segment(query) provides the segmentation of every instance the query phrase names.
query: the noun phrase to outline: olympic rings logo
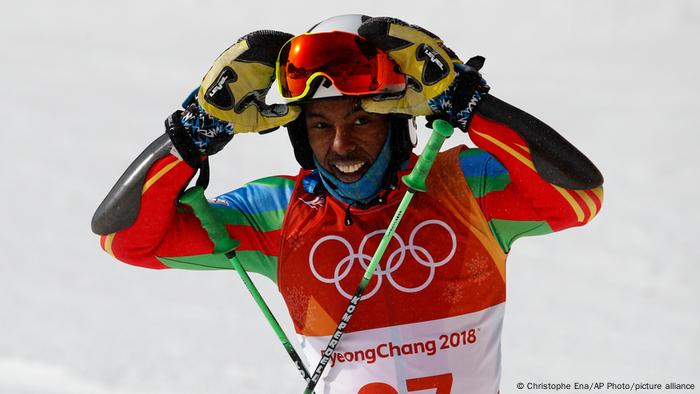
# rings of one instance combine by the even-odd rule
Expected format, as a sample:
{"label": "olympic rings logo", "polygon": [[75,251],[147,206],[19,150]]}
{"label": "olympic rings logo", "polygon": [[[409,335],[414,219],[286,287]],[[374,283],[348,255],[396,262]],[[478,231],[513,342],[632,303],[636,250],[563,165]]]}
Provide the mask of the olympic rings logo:
{"label": "olympic rings logo", "polygon": [[[439,220],[426,220],[417,225],[410,234],[407,245],[397,233],[392,236],[400,245],[388,255],[385,268],[380,262],[374,275],[377,279],[373,288],[362,296],[362,300],[368,299],[378,292],[385,278],[395,289],[405,293],[414,293],[419,292],[428,287],[434,278],[436,269],[448,263],[455,254],[457,247],[456,233],[444,222]],[[349,300],[353,297],[341,285],[341,281],[348,276],[358,262],[363,273],[367,269],[372,257],[371,252],[365,252],[368,240],[377,236],[382,237],[386,230],[380,229],[365,235],[360,244],[357,254],[348,240],[338,235],[330,235],[320,238],[312,247],[309,254],[309,263],[311,271],[318,280],[327,284],[334,284],[339,293]],[[451,249],[446,257],[437,261],[426,247],[420,246],[414,243],[417,233],[427,226],[439,226],[448,234],[451,241]],[[333,276],[329,277],[320,274],[316,268],[314,257],[318,248],[322,245],[333,241],[341,244],[347,251],[348,255],[336,263]],[[428,275],[422,283],[414,287],[407,287],[398,283],[394,275],[407,261],[408,253],[419,264],[428,268]],[[432,236],[431,239],[443,239],[438,236]],[[355,290],[354,286],[351,291]]]}

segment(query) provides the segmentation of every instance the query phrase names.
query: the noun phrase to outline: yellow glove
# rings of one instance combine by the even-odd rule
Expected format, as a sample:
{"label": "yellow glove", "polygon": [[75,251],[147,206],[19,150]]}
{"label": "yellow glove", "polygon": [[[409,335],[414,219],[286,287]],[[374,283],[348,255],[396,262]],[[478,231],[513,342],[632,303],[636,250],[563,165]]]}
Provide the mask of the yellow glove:
{"label": "yellow glove", "polygon": [[370,18],[361,25],[358,31],[360,35],[371,42],[377,47],[385,51],[398,65],[407,78],[407,89],[399,94],[381,95],[362,100],[362,106],[367,112],[382,113],[401,113],[416,116],[425,116],[434,114],[427,101],[441,95],[452,83],[456,77],[456,73],[452,63],[462,63],[451,50],[443,45],[442,40],[428,31],[417,26],[409,25],[401,20],[385,17]]}
{"label": "yellow glove", "polygon": [[221,120],[233,123],[234,133],[271,131],[292,121],[300,114],[299,107],[280,104],[267,105],[264,100],[275,78],[275,65],[280,48],[294,36],[286,33],[260,29],[241,38],[219,56],[205,76],[198,92],[197,100],[201,107],[210,115]]}

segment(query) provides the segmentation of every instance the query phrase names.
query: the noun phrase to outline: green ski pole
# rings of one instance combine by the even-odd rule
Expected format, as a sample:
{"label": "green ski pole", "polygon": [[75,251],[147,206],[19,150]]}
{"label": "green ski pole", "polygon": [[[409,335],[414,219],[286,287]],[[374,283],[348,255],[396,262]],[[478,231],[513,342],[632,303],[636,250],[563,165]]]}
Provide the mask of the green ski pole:
{"label": "green ski pole", "polygon": [[443,120],[437,120],[433,122],[433,132],[417,163],[409,175],[403,176],[402,181],[407,185],[408,190],[402,199],[368,266],[358,287],[328,344],[325,349],[319,362],[307,384],[304,394],[312,394],[322,374],[338,344],[347,326],[389,243],[393,237],[397,227],[415,193],[426,191],[426,179],[445,139],[451,136],[454,128],[447,122]]}
{"label": "green ski pole", "polygon": [[180,202],[191,207],[202,226],[207,232],[215,246],[213,254],[224,253],[245,284],[254,299],[287,352],[306,381],[310,381],[310,375],[301,359],[254,284],[236,256],[235,250],[241,243],[230,237],[223,224],[212,210],[205,198],[203,188],[198,185],[187,190],[180,198]]}

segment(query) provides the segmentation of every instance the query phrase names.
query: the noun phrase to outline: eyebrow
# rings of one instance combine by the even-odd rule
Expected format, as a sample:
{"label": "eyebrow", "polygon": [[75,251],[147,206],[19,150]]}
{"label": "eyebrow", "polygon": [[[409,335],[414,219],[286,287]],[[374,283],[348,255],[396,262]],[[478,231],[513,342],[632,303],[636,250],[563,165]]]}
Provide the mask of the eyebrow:
{"label": "eyebrow", "polygon": [[[354,105],[349,114],[350,115],[360,111],[364,111],[364,110],[359,102]],[[323,114],[315,112],[309,111],[307,111],[306,114],[307,117],[318,117],[320,118],[327,119]]]}
{"label": "eyebrow", "polygon": [[323,114],[314,112],[311,112],[307,111],[306,114],[307,117],[317,117],[326,119],[326,118]]}

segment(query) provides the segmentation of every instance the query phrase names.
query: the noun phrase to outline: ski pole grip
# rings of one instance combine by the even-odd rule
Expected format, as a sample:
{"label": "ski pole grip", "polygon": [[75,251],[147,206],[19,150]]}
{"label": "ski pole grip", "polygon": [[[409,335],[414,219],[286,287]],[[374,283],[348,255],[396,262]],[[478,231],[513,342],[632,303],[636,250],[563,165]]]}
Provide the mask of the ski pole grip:
{"label": "ski pole grip", "polygon": [[427,191],[426,184],[426,179],[431,168],[446,138],[450,137],[454,130],[452,125],[444,120],[438,119],[433,122],[432,126],[433,130],[429,139],[424,149],[411,173],[403,177],[402,180],[411,190],[424,192]]}
{"label": "ski pole grip", "polygon": [[187,190],[179,199],[180,203],[190,206],[203,227],[206,231],[210,239],[215,244],[214,253],[227,253],[233,250],[239,246],[240,242],[235,240],[230,237],[225,227],[213,211],[206,199],[204,195],[204,189],[198,185]]}

